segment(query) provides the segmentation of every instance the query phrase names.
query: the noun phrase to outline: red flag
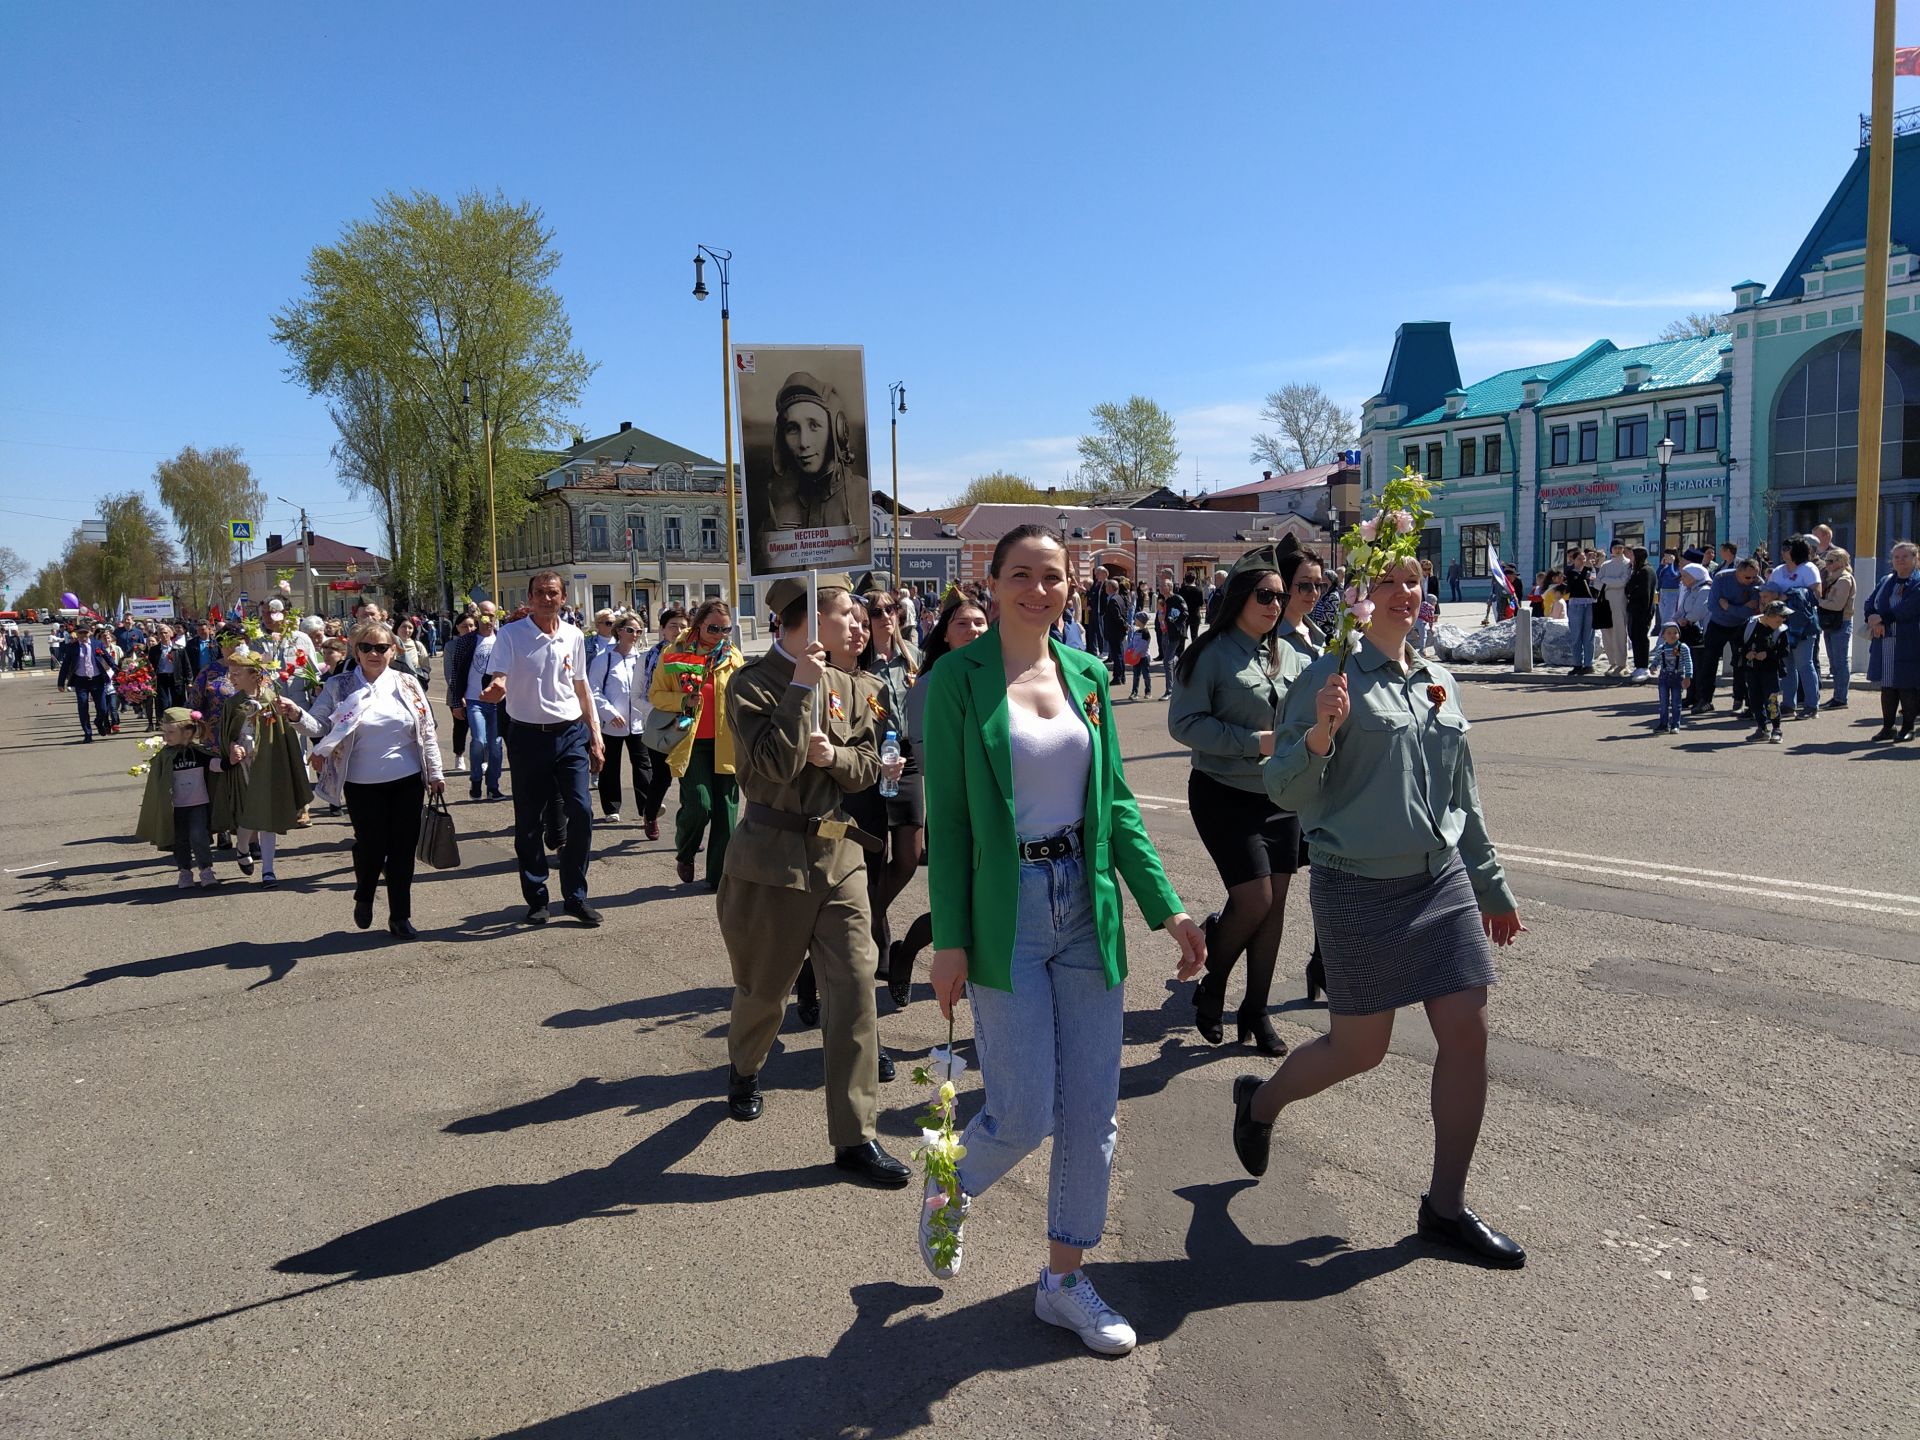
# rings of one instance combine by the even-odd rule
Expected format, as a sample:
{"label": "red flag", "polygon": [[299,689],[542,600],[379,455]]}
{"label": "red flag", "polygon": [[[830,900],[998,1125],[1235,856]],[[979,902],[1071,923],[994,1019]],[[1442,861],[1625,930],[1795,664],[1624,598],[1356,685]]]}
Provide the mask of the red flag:
{"label": "red flag", "polygon": [[1914,47],[1896,47],[1894,51],[1893,64],[1893,73],[1897,76],[1905,76],[1920,77],[1920,46]]}

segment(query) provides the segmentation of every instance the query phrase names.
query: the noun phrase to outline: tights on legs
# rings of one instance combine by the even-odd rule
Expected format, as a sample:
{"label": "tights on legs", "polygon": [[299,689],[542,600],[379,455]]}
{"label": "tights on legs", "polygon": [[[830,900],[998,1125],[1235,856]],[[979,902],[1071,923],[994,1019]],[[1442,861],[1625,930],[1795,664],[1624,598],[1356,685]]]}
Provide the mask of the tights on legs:
{"label": "tights on legs", "polygon": [[1247,957],[1247,979],[1242,1014],[1248,1016],[1265,1013],[1285,924],[1285,904],[1291,877],[1286,874],[1274,874],[1229,887],[1227,901],[1213,930],[1213,948],[1207,959],[1208,985],[1222,994],[1234,964],[1243,952]]}
{"label": "tights on legs", "polygon": [[241,853],[247,853],[251,847],[258,845],[262,871],[269,874],[274,873],[277,839],[277,833],[269,831],[255,831],[242,828],[238,833],[238,847]]}

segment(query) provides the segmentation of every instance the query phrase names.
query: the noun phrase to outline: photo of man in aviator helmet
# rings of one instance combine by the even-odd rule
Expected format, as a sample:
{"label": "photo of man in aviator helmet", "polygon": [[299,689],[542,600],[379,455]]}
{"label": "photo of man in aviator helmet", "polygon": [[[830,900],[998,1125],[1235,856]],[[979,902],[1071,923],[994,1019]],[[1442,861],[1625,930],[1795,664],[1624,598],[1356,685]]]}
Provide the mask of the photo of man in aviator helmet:
{"label": "photo of man in aviator helmet", "polygon": [[[860,350],[773,350],[763,346],[738,368],[745,448],[749,565],[752,574],[776,574],[808,569],[839,569],[870,563],[871,502],[865,463],[864,405],[850,413],[842,389],[862,398]],[[777,388],[760,383],[762,378],[780,377]]]}

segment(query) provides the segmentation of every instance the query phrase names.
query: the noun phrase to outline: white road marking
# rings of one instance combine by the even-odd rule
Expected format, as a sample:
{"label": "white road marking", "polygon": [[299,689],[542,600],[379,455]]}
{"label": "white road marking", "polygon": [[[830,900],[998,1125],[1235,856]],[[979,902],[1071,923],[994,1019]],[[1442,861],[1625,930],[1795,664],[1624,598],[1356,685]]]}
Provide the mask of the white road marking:
{"label": "white road marking", "polygon": [[[1727,884],[1669,873],[1625,869],[1600,872],[1610,879],[1643,881],[1656,884],[1677,885],[1731,892],[1751,898],[1770,898],[1797,903],[1810,903],[1893,915],[1898,917],[1920,919],[1920,909],[1908,909],[1786,890],[1762,888],[1767,886],[1794,883],[1774,880],[1769,877],[1753,877],[1745,884]],[[1590,863],[1554,860],[1514,852],[1509,848],[1501,851],[1504,857],[1518,864],[1582,871],[1591,878],[1596,873]],[[1592,883],[1605,883],[1595,878]]]}
{"label": "white road marking", "polygon": [[11,869],[8,869],[1,873],[23,873],[56,864],[58,862],[40,862],[39,864]]}
{"label": "white road marking", "polygon": [[1496,842],[1496,849],[1502,854],[1513,852],[1583,861],[1593,864],[1627,865],[1644,870],[1656,870],[1728,880],[1745,881],[1823,893],[1893,901],[1909,905],[1920,904],[1920,895],[1847,888],[1814,882],[1799,881],[1677,865],[1635,858],[1598,856],[1549,848]]}
{"label": "white road marking", "polygon": [[1189,803],[1183,798],[1164,797],[1135,793],[1135,800],[1143,802],[1153,802],[1154,808],[1183,808]]}

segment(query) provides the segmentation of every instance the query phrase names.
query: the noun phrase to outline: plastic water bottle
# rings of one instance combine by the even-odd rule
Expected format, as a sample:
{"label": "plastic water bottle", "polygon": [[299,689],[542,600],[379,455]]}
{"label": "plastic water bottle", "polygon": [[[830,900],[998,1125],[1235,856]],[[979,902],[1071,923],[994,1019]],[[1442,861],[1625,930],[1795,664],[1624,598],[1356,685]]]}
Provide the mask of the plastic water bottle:
{"label": "plastic water bottle", "polygon": [[892,730],[887,730],[880,751],[880,757],[883,768],[877,791],[882,797],[891,798],[899,794],[898,779],[889,777],[886,767],[901,760],[902,752],[896,732]]}

